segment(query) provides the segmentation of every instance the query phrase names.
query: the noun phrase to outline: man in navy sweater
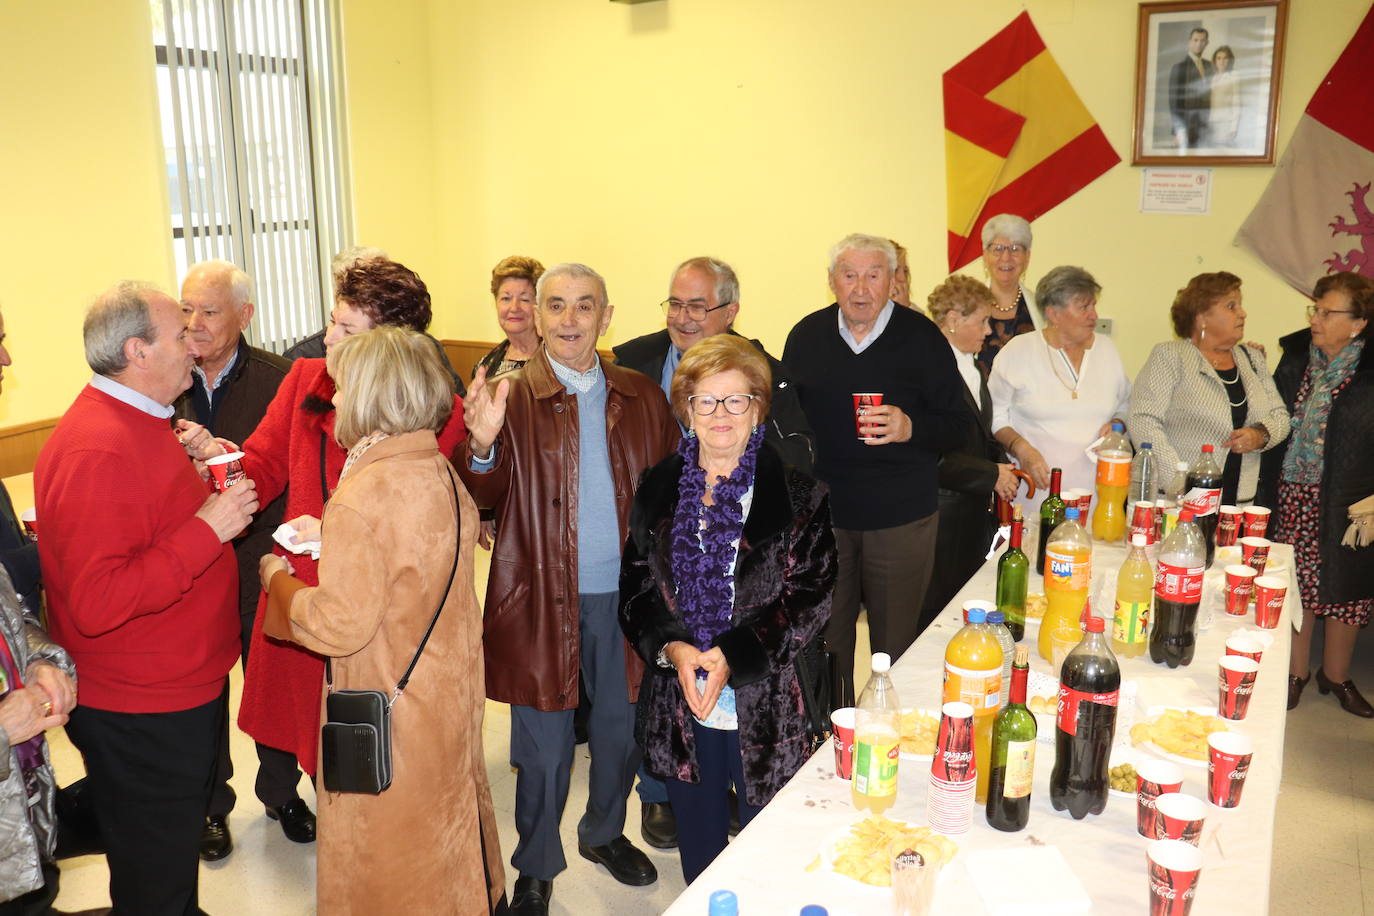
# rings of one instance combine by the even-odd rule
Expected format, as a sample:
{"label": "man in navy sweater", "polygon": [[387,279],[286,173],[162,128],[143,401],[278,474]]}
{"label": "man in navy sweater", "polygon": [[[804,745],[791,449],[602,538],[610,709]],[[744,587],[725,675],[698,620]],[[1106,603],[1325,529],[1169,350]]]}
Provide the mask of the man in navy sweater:
{"label": "man in navy sweater", "polygon": [[[867,607],[871,649],[899,657],[914,640],[934,553],[937,524],[938,464],[941,452],[957,443],[959,427],[960,381],[951,349],[936,326],[920,313],[896,306],[889,296],[897,259],[895,248],[887,238],[852,233],[832,248],[829,281],[837,302],[802,318],[789,334],[783,356],[817,441],[816,475],[829,485],[839,558],[838,579],[825,639],[836,655],[842,686],[835,705],[852,704],[856,620],[861,606]],[[865,407],[857,422],[854,393],[881,393],[881,406]]]}

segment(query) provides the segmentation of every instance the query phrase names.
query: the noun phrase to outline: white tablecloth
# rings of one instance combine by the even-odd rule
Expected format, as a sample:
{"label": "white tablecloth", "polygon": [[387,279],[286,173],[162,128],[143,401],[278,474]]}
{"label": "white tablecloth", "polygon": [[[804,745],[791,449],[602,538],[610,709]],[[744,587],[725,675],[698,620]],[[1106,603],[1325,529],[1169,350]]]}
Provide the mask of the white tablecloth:
{"label": "white tablecloth", "polygon": [[[738,894],[741,914],[796,914],[806,904],[822,904],[832,916],[888,913],[888,891],[869,888],[824,870],[806,871],[827,839],[863,818],[850,802],[850,784],[835,777],[833,750],[828,746],[820,750],[730,846],[668,909],[670,916],[700,916],[707,912],[710,892],[726,888]],[[1247,718],[1231,728],[1254,739],[1255,752],[1239,808],[1227,810],[1208,807],[1202,847],[1204,863],[1192,914],[1267,913],[1274,813],[1283,759],[1290,621],[1300,608],[1290,548],[1275,544],[1274,557],[1287,566],[1290,583],[1284,615],[1264,656]],[[1077,821],[1049,804],[1048,781],[1054,763],[1053,720],[1041,715],[1029,825],[1018,833],[1002,833],[988,826],[981,806],[975,806],[972,830],[956,839],[961,852],[941,876],[934,913],[970,916],[988,912],[963,863],[965,852],[1048,844],[1059,847],[1098,913],[1141,913],[1148,909],[1144,841],[1135,833],[1136,800],[1112,794],[1103,813]],[[891,669],[903,706],[939,708],[944,649],[959,626],[960,603],[973,598],[992,600],[995,592],[995,561],[990,561],[970,581],[940,617]],[[1208,574],[1196,652],[1192,665],[1172,670],[1143,657],[1120,660],[1124,685],[1161,677],[1188,679],[1215,705],[1218,669],[1226,638],[1238,628],[1254,629],[1253,611],[1248,618],[1228,617],[1219,606],[1220,562]],[[929,765],[902,761],[899,770],[899,795],[888,816],[923,826]],[[1126,550],[1094,543],[1094,595],[1102,572],[1119,568]],[[1206,766],[1185,768],[1184,792],[1206,799]],[[1116,743],[1128,744],[1125,724],[1144,712],[1129,702],[1119,716]],[[1034,652],[1035,626],[1027,626],[1033,670],[1048,674],[1051,667]],[[1042,590],[1032,567],[1031,591]],[[1025,542],[1034,545],[1034,531]]]}

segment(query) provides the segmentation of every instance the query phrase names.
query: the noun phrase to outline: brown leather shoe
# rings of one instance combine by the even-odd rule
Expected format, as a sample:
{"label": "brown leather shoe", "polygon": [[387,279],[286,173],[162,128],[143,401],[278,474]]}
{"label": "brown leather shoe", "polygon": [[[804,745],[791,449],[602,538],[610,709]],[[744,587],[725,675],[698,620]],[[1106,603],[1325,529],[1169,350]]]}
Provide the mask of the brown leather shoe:
{"label": "brown leather shoe", "polygon": [[1319,691],[1323,696],[1334,691],[1339,702],[1344,710],[1354,715],[1365,718],[1374,718],[1374,709],[1358,690],[1351,679],[1338,684],[1328,679],[1322,669],[1317,669],[1316,678]]}
{"label": "brown leather shoe", "polygon": [[1299,703],[1301,695],[1306,685],[1312,679],[1310,674],[1305,678],[1300,678],[1295,675],[1290,674],[1288,680],[1288,693],[1287,710],[1293,710]]}

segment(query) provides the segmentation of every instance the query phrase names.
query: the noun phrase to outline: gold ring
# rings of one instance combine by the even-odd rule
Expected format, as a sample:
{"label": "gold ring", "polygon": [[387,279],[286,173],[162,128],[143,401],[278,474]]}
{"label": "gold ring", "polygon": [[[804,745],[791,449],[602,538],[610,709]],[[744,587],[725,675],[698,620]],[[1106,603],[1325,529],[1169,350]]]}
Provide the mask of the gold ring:
{"label": "gold ring", "polygon": [[50,714],[52,710],[52,703],[49,701],[44,701],[43,706],[46,714]]}

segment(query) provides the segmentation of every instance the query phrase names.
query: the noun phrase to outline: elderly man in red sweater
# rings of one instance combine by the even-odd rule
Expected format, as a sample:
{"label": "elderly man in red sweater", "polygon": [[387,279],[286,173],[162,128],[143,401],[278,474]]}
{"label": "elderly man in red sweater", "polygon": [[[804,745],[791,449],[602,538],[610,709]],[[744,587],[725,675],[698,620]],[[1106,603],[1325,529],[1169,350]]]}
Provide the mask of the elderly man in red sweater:
{"label": "elderly man in red sweater", "polygon": [[197,915],[198,842],[205,819],[218,738],[226,711],[227,674],[238,656],[237,568],[229,541],[246,527],[258,505],[251,480],[214,495],[170,430],[171,404],[190,383],[194,351],[177,301],[154,289],[127,281],[103,293],[88,311],[83,329],[86,358],[94,373],[39,454],[34,480],[38,514],[44,526],[39,558],[49,600],[50,636],[69,651],[81,675],[78,706],[71,714],[66,730],[85,760],[89,792],[107,852],[113,913],[143,916]]}

